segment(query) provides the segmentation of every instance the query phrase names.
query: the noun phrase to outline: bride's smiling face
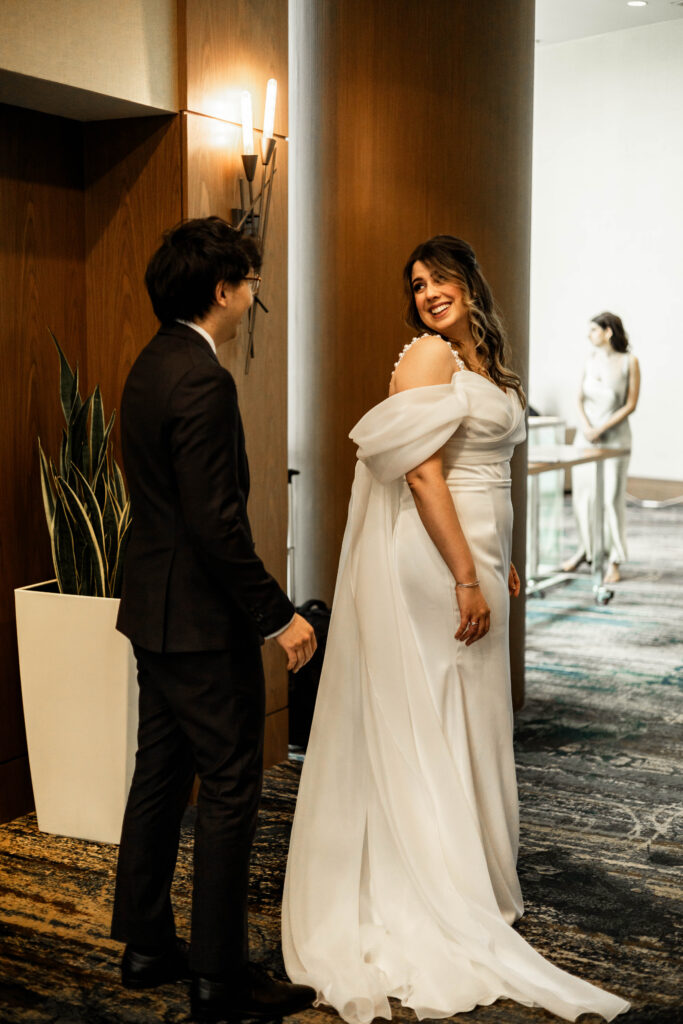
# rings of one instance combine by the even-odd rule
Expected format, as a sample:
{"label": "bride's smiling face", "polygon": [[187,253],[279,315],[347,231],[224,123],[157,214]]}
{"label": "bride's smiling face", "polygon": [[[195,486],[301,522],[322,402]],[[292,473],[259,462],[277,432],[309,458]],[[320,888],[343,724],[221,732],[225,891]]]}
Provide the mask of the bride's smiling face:
{"label": "bride's smiling face", "polygon": [[468,311],[464,301],[463,290],[455,281],[445,278],[435,269],[418,260],[413,264],[411,279],[415,304],[420,318],[427,327],[442,335],[452,336],[457,329],[468,325]]}

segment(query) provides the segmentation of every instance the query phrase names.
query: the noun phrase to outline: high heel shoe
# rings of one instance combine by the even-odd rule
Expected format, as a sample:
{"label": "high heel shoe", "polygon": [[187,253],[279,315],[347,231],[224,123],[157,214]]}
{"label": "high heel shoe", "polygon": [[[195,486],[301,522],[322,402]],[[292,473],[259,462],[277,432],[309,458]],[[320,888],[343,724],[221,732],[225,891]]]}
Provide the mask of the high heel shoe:
{"label": "high heel shoe", "polygon": [[561,571],[569,573],[576,571],[577,568],[585,562],[586,564],[590,564],[585,552],[582,550],[561,565]]}

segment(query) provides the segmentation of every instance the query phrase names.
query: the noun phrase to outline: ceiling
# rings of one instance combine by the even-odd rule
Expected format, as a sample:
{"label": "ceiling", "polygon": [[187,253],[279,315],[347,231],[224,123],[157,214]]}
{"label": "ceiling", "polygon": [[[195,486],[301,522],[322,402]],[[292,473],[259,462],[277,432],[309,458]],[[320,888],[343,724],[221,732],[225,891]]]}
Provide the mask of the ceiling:
{"label": "ceiling", "polygon": [[536,0],[536,40],[541,46],[670,20],[683,19],[683,5],[669,0],[649,0],[647,7],[628,7],[626,0]]}

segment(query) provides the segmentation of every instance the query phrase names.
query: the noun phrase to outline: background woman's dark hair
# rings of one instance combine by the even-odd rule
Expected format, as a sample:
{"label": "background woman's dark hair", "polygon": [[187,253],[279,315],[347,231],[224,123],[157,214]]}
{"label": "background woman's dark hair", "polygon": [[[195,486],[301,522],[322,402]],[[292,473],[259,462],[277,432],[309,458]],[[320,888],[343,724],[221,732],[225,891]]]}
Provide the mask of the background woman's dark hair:
{"label": "background woman's dark hair", "polygon": [[444,278],[456,282],[463,291],[463,300],[468,310],[471,330],[479,356],[491,379],[500,387],[510,387],[518,393],[522,406],[527,405],[520,378],[507,365],[509,361],[509,347],[505,328],[488,283],[481,272],[473,249],[468,243],[454,236],[438,235],[419,245],[410,256],[404,270],[404,284],[406,299],[406,323],[419,332],[434,333],[420,318],[416,305],[412,282],[412,272],[415,262],[421,261]]}
{"label": "background woman's dark hair", "polygon": [[163,325],[178,319],[193,321],[203,318],[213,305],[216,287],[222,280],[236,285],[245,278],[252,269],[258,271],[261,265],[261,256],[256,240],[243,236],[219,217],[213,216],[188,220],[177,225],[164,234],[162,243],[149,262],[145,276],[145,281],[155,314]]}
{"label": "background woman's dark hair", "polygon": [[611,328],[612,334],[609,340],[614,351],[622,353],[629,351],[629,340],[620,317],[615,314],[606,311],[592,318],[591,322],[595,323],[603,329]]}

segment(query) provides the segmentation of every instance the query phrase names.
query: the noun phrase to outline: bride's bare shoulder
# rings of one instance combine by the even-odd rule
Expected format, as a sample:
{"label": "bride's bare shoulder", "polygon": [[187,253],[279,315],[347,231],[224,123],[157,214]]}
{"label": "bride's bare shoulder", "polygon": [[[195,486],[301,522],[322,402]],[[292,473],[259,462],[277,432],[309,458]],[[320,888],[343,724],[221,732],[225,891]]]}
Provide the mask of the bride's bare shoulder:
{"label": "bride's bare shoulder", "polygon": [[439,336],[426,334],[414,339],[405,346],[396,363],[391,382],[390,393],[417,387],[449,383],[453,375],[459,368],[450,344]]}

